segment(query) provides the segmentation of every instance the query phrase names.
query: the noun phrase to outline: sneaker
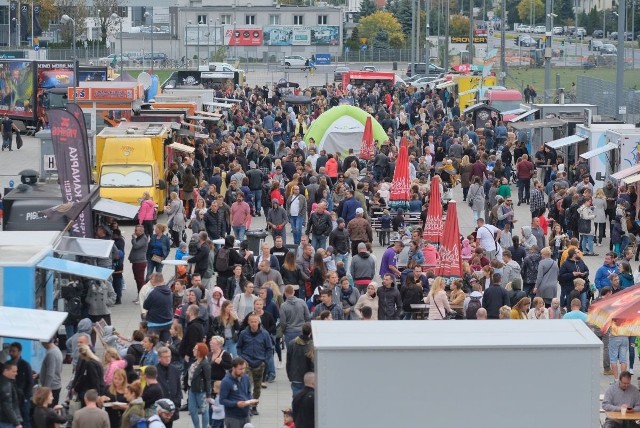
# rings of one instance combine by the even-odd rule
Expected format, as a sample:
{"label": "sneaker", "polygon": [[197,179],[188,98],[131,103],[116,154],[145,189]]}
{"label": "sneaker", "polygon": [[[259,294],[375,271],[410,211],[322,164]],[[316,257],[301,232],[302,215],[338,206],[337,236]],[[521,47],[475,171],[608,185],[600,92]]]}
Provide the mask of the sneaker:
{"label": "sneaker", "polygon": [[139,300],[137,299],[136,299],[132,301],[134,304],[139,304]]}
{"label": "sneaker", "polygon": [[629,368],[629,372],[632,374],[634,374],[634,369],[633,368]]}
{"label": "sneaker", "polygon": [[606,368],[605,370],[604,368],[603,375],[613,375],[613,373],[611,369],[610,368]]}
{"label": "sneaker", "polygon": [[258,416],[259,414],[259,413],[256,407],[252,407],[250,411],[250,414],[253,416]]}
{"label": "sneaker", "polygon": [[281,361],[280,360],[277,364],[277,368],[280,369],[281,369],[285,366],[283,366],[283,362]]}
{"label": "sneaker", "polygon": [[261,388],[263,389],[267,389],[267,384],[264,382],[261,383]]}

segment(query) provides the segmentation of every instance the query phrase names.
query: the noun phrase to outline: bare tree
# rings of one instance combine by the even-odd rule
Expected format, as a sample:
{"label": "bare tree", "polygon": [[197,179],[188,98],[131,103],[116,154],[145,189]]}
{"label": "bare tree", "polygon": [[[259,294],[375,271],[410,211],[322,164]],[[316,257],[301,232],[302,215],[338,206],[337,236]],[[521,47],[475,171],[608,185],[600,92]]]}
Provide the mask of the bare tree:
{"label": "bare tree", "polygon": [[[57,21],[65,14],[73,18],[75,23],[76,41],[86,38],[86,33],[87,27],[86,22],[88,15],[88,9],[85,0],[56,0],[56,9],[57,15],[54,15],[52,21]],[[70,45],[72,44],[73,28],[69,25],[61,25],[60,30],[62,39]]]}
{"label": "bare tree", "polygon": [[111,18],[111,14],[115,13],[119,15],[120,7],[125,5],[125,0],[93,0],[94,7],[94,18],[97,18],[100,26],[100,35],[102,43],[106,43],[108,35],[119,31],[119,23]]}

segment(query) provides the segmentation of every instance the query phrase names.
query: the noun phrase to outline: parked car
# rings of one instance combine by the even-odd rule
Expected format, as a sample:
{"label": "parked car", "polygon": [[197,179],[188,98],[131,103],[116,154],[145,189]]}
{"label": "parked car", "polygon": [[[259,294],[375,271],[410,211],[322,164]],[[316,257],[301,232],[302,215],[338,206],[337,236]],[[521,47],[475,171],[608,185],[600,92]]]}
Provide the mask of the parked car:
{"label": "parked car", "polygon": [[528,35],[519,35],[515,40],[514,38],[514,43],[518,46],[526,47],[530,47],[534,46],[538,43],[535,39]]}
{"label": "parked car", "polygon": [[546,27],[541,25],[540,26],[536,26],[533,30],[533,33],[538,34],[545,34],[546,31]]}
{"label": "parked car", "polygon": [[594,30],[592,34],[592,37],[595,38],[600,39],[604,38],[604,31],[602,30]]}
{"label": "parked car", "polygon": [[308,59],[304,57],[297,55],[294,55],[290,56],[286,56],[281,60],[281,64],[285,67],[299,67],[304,69],[306,68],[308,63]]}
{"label": "parked car", "polygon": [[351,70],[346,66],[338,66],[334,71],[334,82],[337,81],[342,81],[343,74]]}
{"label": "parked car", "polygon": [[525,33],[529,33],[532,31],[531,26],[527,25],[520,25],[518,28],[518,32]]}
{"label": "parked car", "polygon": [[[438,75],[445,72],[444,68],[439,67],[432,63],[427,64],[425,63],[415,63],[415,74],[434,75]],[[410,78],[412,75],[411,64],[408,64],[406,75]]]}
{"label": "parked car", "polygon": [[576,34],[578,38],[584,38],[587,34],[587,32],[585,28],[583,27],[578,27],[576,31]]}
{"label": "parked car", "polygon": [[123,61],[123,65],[128,65],[130,60],[129,56],[125,54],[121,56],[122,55],[116,54],[111,54],[107,56],[101,58],[100,57],[98,61],[100,65],[109,65],[113,63],[115,57],[116,65],[120,65],[121,61]]}
{"label": "parked car", "polygon": [[[618,40],[618,32],[611,32],[609,36],[609,39],[614,40]],[[630,32],[625,32],[626,41],[632,41],[633,39],[633,34]]]}
{"label": "parked car", "polygon": [[369,65],[367,66],[363,66],[361,70],[362,71],[369,71],[373,72],[377,71],[377,68],[375,66]]}
{"label": "parked car", "polygon": [[600,50],[604,44],[601,40],[596,40],[592,39],[589,43],[588,48],[590,51],[600,51]]}
{"label": "parked car", "polygon": [[563,35],[564,33],[564,28],[562,27],[554,27],[552,31],[553,33],[553,35]]}
{"label": "parked car", "polygon": [[417,87],[423,87],[438,79],[438,77],[434,75],[430,76],[424,76],[411,82],[410,82],[412,86]]}
{"label": "parked car", "polygon": [[403,80],[406,82],[404,83],[410,83],[416,81],[416,80],[426,76],[428,75],[422,74],[416,74]]}
{"label": "parked car", "polygon": [[603,45],[600,49],[601,56],[602,55],[616,55],[617,53],[617,47],[612,44],[603,44]]}

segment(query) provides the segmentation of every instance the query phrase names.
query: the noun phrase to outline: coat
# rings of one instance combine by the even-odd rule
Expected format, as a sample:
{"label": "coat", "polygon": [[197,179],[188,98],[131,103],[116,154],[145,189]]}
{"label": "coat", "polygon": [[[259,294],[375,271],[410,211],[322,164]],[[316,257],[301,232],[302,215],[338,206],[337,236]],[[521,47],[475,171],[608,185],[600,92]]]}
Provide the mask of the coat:
{"label": "coat", "polygon": [[138,220],[139,224],[146,220],[154,220],[155,214],[155,205],[152,199],[146,199],[141,202],[140,207],[138,213]]}
{"label": "coat", "polygon": [[116,294],[110,282],[92,282],[88,289],[87,295],[85,301],[88,307],[88,314],[91,316],[107,315],[111,313],[109,308],[115,304],[116,298]]}
{"label": "coat", "polygon": [[540,262],[538,268],[538,273],[535,285],[537,291],[536,296],[541,297],[544,299],[551,299],[556,297],[557,291],[558,276],[559,270],[557,263],[552,258],[543,258]]}
{"label": "coat", "polygon": [[472,210],[478,212],[484,212],[484,208],[485,198],[484,190],[482,186],[478,184],[473,184],[470,188],[467,197],[469,201],[473,201]]}
{"label": "coat", "polygon": [[466,165],[464,166],[460,166],[459,171],[458,170],[461,180],[461,187],[464,188],[469,188],[471,185],[470,179],[471,177],[471,165]]}
{"label": "coat", "polygon": [[171,230],[176,232],[180,232],[185,229],[185,218],[181,208],[183,208],[182,203],[179,199],[175,199],[170,202],[169,207],[166,211],[166,213],[168,216],[168,225],[171,225]]}

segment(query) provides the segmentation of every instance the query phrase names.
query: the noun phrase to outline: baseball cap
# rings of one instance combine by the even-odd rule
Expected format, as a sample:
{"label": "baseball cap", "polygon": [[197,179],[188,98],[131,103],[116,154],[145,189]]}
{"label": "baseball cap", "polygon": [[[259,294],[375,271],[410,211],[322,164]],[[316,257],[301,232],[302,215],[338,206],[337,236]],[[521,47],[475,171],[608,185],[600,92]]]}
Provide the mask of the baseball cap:
{"label": "baseball cap", "polygon": [[175,411],[175,407],[174,403],[170,400],[165,398],[158,400],[154,403],[158,411],[163,411],[172,413]]}
{"label": "baseball cap", "polygon": [[355,214],[363,214],[364,212],[364,210],[363,209],[359,207],[360,208],[357,208],[355,212],[357,213]]}

